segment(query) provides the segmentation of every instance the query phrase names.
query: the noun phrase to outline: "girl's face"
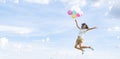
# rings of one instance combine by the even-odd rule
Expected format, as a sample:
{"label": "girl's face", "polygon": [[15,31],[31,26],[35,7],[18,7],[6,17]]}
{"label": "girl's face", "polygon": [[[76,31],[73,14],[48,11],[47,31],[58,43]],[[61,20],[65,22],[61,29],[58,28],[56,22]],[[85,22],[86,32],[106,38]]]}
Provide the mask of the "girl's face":
{"label": "girl's face", "polygon": [[83,29],[86,29],[87,25],[83,25]]}

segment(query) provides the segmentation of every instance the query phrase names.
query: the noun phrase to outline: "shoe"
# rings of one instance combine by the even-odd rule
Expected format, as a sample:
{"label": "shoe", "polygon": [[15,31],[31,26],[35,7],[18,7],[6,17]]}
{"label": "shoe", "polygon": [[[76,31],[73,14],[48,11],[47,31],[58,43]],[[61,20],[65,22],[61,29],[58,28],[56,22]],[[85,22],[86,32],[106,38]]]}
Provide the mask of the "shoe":
{"label": "shoe", "polygon": [[84,51],[82,51],[82,56],[84,53]]}
{"label": "shoe", "polygon": [[82,51],[82,53],[83,55],[85,51],[84,50],[80,50]]}
{"label": "shoe", "polygon": [[94,50],[91,46],[90,49],[94,51]]}

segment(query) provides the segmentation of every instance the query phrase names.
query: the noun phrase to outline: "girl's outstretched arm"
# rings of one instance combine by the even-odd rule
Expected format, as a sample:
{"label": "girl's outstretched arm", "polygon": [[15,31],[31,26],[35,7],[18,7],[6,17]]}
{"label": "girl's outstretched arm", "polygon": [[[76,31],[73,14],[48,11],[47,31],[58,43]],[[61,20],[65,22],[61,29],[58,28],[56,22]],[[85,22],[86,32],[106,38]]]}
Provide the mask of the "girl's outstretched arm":
{"label": "girl's outstretched arm", "polygon": [[93,28],[88,28],[88,30],[86,31],[96,29],[98,27],[91,27]]}
{"label": "girl's outstretched arm", "polygon": [[75,22],[78,29],[81,29],[78,24],[77,20],[75,18]]}

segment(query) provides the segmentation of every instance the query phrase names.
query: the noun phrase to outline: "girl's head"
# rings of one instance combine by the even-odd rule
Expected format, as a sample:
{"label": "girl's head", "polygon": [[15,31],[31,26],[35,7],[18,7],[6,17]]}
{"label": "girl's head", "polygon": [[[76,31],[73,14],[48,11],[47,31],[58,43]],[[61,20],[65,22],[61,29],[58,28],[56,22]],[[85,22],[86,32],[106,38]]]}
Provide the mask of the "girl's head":
{"label": "girl's head", "polygon": [[88,29],[89,28],[87,24],[86,23],[82,23],[82,24],[81,28],[84,29]]}

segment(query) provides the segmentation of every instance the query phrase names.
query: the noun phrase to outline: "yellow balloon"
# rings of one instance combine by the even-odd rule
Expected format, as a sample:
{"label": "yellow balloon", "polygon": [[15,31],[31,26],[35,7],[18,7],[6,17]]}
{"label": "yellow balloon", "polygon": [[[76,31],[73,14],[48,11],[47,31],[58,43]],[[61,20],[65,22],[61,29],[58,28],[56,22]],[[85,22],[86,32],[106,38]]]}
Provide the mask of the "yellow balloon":
{"label": "yellow balloon", "polygon": [[74,14],[70,15],[73,17],[71,18],[76,18],[76,15]]}

